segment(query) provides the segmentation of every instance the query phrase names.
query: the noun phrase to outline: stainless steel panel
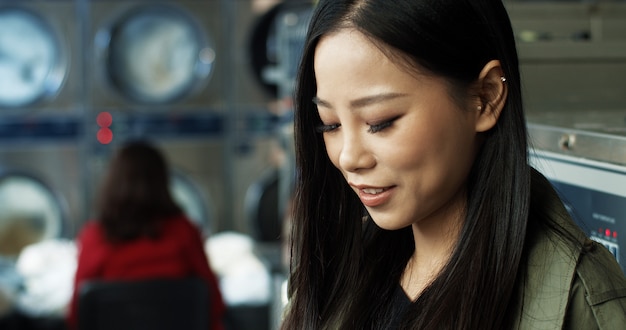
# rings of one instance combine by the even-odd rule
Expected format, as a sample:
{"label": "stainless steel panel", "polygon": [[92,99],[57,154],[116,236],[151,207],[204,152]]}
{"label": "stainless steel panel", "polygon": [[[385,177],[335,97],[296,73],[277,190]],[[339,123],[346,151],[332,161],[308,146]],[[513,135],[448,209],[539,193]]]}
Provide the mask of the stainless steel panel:
{"label": "stainless steel panel", "polygon": [[603,244],[615,257],[622,266],[622,270],[626,272],[626,255],[623,251],[626,244],[624,233],[626,233],[626,167],[573,156],[559,154],[547,151],[533,150],[530,155],[532,164],[550,180],[562,199],[567,209],[576,223],[590,238]]}
{"label": "stainless steel panel", "polygon": [[609,112],[603,111],[588,111],[575,113],[563,113],[555,112],[529,115],[528,126],[531,142],[533,147],[540,150],[556,152],[561,154],[600,161],[613,164],[626,165],[626,111]]}

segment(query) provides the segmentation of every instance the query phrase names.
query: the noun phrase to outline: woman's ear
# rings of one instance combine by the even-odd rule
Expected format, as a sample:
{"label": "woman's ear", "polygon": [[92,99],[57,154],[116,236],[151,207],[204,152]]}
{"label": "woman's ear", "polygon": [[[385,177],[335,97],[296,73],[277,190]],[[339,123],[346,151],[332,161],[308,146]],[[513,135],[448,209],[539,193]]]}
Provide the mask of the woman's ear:
{"label": "woman's ear", "polygon": [[495,126],[507,99],[507,91],[506,78],[503,73],[501,65],[498,60],[491,60],[483,68],[479,75],[477,85],[477,90],[481,103],[478,107],[476,125],[476,132],[484,132],[489,130]]}

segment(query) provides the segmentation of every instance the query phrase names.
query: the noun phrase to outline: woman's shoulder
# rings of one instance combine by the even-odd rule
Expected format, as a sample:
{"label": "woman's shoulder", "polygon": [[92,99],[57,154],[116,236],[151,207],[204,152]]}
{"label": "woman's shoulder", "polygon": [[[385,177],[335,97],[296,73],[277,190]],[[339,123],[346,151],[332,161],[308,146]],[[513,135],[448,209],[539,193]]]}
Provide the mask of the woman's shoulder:
{"label": "woman's shoulder", "polygon": [[190,234],[194,234],[199,231],[196,226],[192,222],[185,214],[179,214],[169,218],[165,220],[166,231],[171,231],[184,232]]}
{"label": "woman's shoulder", "polygon": [[79,233],[78,237],[82,240],[86,239],[91,240],[101,237],[103,234],[103,228],[99,221],[91,219],[85,222],[82,226]]}
{"label": "woman's shoulder", "polygon": [[554,327],[561,328],[601,328],[612,329],[616,327],[601,327],[605,325],[619,324],[621,328],[626,329],[626,278],[615,258],[604,246],[586,237],[569,216],[564,209],[557,208],[551,212],[553,224],[560,229],[556,230],[543,227],[533,232],[528,249],[525,279],[521,295],[523,299],[519,302],[522,312],[519,316],[521,329]]}
{"label": "woman's shoulder", "polygon": [[588,240],[585,252],[581,255],[579,263],[576,270],[578,276],[585,286],[589,296],[588,300],[592,303],[598,303],[606,299],[610,299],[612,294],[618,295],[621,297],[626,297],[626,276],[613,255],[601,244],[592,240]]}
{"label": "woman's shoulder", "polygon": [[542,238],[536,242],[530,252],[523,279],[520,283],[515,319],[516,329],[558,328],[595,329],[626,329],[626,279],[614,256],[597,242],[587,239],[580,249],[562,240],[544,234]]}
{"label": "woman's shoulder", "polygon": [[567,322],[573,326],[588,324],[591,328],[610,329],[626,329],[626,276],[616,261],[614,256],[599,243],[589,240],[586,250],[581,256],[576,268],[576,272],[570,293],[570,300],[568,311]]}

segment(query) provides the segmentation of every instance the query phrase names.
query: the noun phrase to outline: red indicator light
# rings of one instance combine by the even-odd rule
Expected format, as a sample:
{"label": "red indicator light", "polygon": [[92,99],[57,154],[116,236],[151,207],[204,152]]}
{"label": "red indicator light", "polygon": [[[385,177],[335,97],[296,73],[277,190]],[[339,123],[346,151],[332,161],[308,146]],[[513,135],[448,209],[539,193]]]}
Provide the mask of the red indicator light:
{"label": "red indicator light", "polygon": [[614,231],[612,236],[614,237],[612,238],[617,238],[618,237],[618,233]]}
{"label": "red indicator light", "polygon": [[611,235],[611,231],[610,229],[606,229],[605,232],[605,236],[610,237]]}
{"label": "red indicator light", "polygon": [[102,128],[98,130],[97,139],[98,137],[98,142],[102,144],[107,144],[111,143],[112,140],[113,142],[113,132],[108,128]]}
{"label": "red indicator light", "polygon": [[96,121],[99,127],[100,127],[97,133],[97,139],[99,143],[104,144],[108,144],[112,141],[113,137],[113,133],[109,127],[112,123],[112,115],[108,112],[100,112],[97,116]]}
{"label": "red indicator light", "polygon": [[108,128],[100,128],[97,133],[97,140],[102,144],[108,144],[112,141],[113,137],[113,132]]}
{"label": "red indicator light", "polygon": [[108,128],[112,123],[112,115],[108,112],[102,112],[100,113],[99,113],[96,119],[96,121],[99,127]]}

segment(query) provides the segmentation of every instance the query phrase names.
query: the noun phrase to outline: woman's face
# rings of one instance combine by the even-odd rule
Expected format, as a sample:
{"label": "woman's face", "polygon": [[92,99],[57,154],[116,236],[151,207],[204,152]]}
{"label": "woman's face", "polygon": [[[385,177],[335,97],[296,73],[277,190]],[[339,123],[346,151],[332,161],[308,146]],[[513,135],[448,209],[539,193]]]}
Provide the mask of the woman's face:
{"label": "woman's face", "polygon": [[382,228],[393,230],[416,224],[441,224],[441,221],[459,221],[465,205],[465,185],[477,148],[476,120],[478,111],[471,111],[461,107],[452,97],[444,79],[425,75],[393,62],[381,52],[379,48],[357,30],[344,29],[322,38],[316,48],[314,64],[317,86],[317,95],[315,99],[322,124],[318,129],[323,136],[329,158],[357,194],[373,219]]}

